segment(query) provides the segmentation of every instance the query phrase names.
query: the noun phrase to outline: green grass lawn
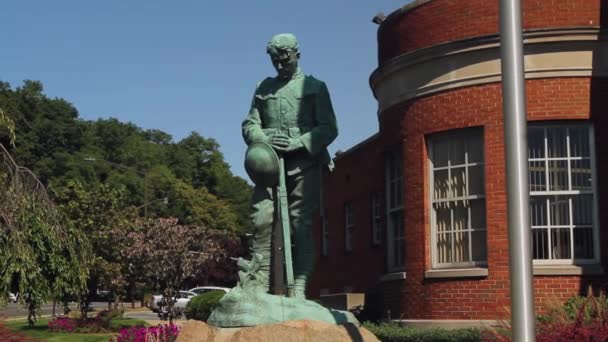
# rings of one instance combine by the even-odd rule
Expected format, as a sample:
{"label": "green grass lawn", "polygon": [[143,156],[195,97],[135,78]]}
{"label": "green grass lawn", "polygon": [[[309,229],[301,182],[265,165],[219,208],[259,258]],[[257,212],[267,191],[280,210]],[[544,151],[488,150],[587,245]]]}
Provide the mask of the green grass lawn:
{"label": "green grass lawn", "polygon": [[[39,319],[34,326],[30,328],[25,320],[5,322],[6,327],[24,334],[28,336],[49,342],[108,342],[112,336],[116,335],[116,333],[97,333],[93,334],[73,333],[59,333],[49,331],[47,327],[49,319]],[[124,318],[125,319],[113,320],[112,323],[112,327],[125,327],[139,325],[149,326],[146,322],[138,319],[134,319]]]}

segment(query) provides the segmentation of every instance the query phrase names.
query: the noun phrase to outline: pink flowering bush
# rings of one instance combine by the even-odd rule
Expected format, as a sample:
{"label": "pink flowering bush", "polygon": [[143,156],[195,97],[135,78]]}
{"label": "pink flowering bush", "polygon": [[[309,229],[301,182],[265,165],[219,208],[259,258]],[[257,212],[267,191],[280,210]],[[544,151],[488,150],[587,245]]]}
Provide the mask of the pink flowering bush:
{"label": "pink flowering bush", "polygon": [[48,329],[53,332],[73,332],[77,328],[78,324],[77,320],[67,317],[58,317],[48,322]]}
{"label": "pink flowering bush", "polygon": [[96,333],[112,331],[111,322],[114,319],[121,319],[123,314],[121,310],[102,310],[97,314],[95,318],[78,319],[67,317],[58,317],[48,322],[48,329],[53,332],[82,333]]}
{"label": "pink flowering bush", "polygon": [[[539,316],[536,323],[536,342],[593,342],[608,341],[608,298],[603,292],[598,296],[594,296],[591,287],[587,296],[576,296],[571,298],[564,304],[557,300],[550,304],[548,308],[548,314]],[[501,342],[510,342],[510,324],[503,324],[502,329],[488,332],[483,339],[484,342],[496,341]]]}
{"label": "pink flowering bush", "polygon": [[119,335],[110,339],[110,342],[175,342],[180,330],[179,326],[172,324],[166,324],[164,325],[160,325],[153,327],[134,327],[121,329]]}

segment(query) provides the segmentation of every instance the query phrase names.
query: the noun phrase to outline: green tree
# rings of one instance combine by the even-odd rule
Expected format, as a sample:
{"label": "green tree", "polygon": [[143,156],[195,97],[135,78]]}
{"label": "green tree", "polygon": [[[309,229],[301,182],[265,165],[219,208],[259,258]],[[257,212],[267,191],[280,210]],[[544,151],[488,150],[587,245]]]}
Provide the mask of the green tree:
{"label": "green tree", "polygon": [[11,146],[14,146],[16,137],[15,134],[15,127],[13,122],[4,112],[0,107],[0,130],[6,131],[5,134],[7,135],[9,142]]}
{"label": "green tree", "polygon": [[127,243],[127,233],[134,229],[134,221],[136,216],[132,208],[125,205],[125,198],[126,192],[124,187],[112,187],[105,184],[97,184],[89,189],[84,184],[76,182],[68,182],[67,186],[54,190],[59,205],[69,224],[88,236],[92,246],[91,267],[91,273],[88,283],[88,296],[87,300],[91,300],[99,286],[109,291],[112,299],[116,302],[125,291],[129,268],[123,256]]}
{"label": "green tree", "polygon": [[49,199],[44,187],[31,171],[16,164],[6,149],[0,143],[0,261],[0,294],[4,295],[12,290],[19,293],[20,300],[28,310],[28,322],[33,325],[41,305],[50,299],[60,299],[65,302],[71,297],[79,297],[85,292],[88,273],[89,245],[85,235],[63,220],[61,214]]}
{"label": "green tree", "polygon": [[243,233],[251,230],[250,217],[251,209],[249,204],[252,193],[252,187],[243,179],[233,175],[219,148],[219,144],[213,139],[203,137],[196,132],[192,133],[173,146],[170,161],[171,168],[177,177],[192,185],[195,189],[206,188],[208,192],[227,203],[236,216],[236,230]]}

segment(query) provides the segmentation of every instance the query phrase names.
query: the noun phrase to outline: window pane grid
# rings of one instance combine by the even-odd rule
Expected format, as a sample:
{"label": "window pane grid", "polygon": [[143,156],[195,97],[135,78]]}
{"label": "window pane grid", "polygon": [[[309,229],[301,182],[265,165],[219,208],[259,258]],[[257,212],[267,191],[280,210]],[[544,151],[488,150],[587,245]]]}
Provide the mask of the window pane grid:
{"label": "window pane grid", "polygon": [[[535,260],[570,262],[577,260],[593,259],[595,254],[593,236],[595,226],[593,217],[594,193],[592,186],[592,160],[589,128],[556,126],[543,128],[531,127],[528,132],[529,142],[528,150],[529,160],[530,208],[530,218],[533,241],[533,256]],[[541,142],[544,148],[544,154],[539,153]]]}
{"label": "window pane grid", "polygon": [[472,135],[468,130],[466,133],[435,138],[431,139],[431,175],[433,192],[432,205],[432,218],[434,234],[434,263],[436,267],[450,266],[457,267],[485,264],[486,256],[485,191],[483,151],[483,140],[481,132]]}
{"label": "window pane grid", "polygon": [[329,232],[328,225],[327,210],[323,208],[322,227],[322,242],[321,240],[322,249],[321,251],[323,256],[328,256],[329,246]]}
{"label": "window pane grid", "polygon": [[345,211],[345,250],[348,252],[352,251],[353,247],[354,229],[354,217],[352,208],[352,204],[349,202],[344,205]]}
{"label": "window pane grid", "polygon": [[481,199],[485,199],[485,195],[471,195],[469,196],[453,197],[445,198],[433,199],[433,203],[437,204],[442,203],[448,203],[467,202],[471,200]]}
{"label": "window pane grid", "polygon": [[385,209],[387,214],[387,261],[389,270],[403,269],[404,263],[404,250],[405,248],[404,239],[403,196],[402,195],[403,190],[402,185],[402,161],[400,148],[387,153],[386,157],[387,159],[386,168],[387,166],[386,176],[387,200]]}
{"label": "window pane grid", "polygon": [[381,242],[382,221],[381,200],[379,194],[373,194],[371,203],[372,213],[372,241],[374,245],[379,245]]}
{"label": "window pane grid", "polygon": [[452,168],[460,168],[474,166],[482,166],[485,164],[482,162],[474,162],[470,163],[467,162],[460,164],[450,164],[449,166],[437,167],[432,168],[435,170],[446,170]]}
{"label": "window pane grid", "polygon": [[548,158],[550,157],[544,158],[528,158],[529,161],[543,161],[547,160],[552,161],[556,161],[579,160],[589,160],[592,158],[588,157],[580,157],[573,156],[569,157],[556,157]]}

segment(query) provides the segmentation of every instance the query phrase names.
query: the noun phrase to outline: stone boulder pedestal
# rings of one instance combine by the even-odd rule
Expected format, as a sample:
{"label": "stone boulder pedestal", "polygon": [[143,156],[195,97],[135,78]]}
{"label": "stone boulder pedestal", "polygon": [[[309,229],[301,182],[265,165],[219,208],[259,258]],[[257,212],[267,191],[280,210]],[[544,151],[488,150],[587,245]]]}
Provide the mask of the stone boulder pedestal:
{"label": "stone boulder pedestal", "polygon": [[373,334],[363,327],[358,327],[354,324],[348,323],[338,325],[314,320],[297,320],[271,324],[265,324],[251,327],[233,328],[218,328],[200,321],[189,320],[183,324],[176,342],[241,342],[308,342],[312,341],[347,342],[380,342]]}

